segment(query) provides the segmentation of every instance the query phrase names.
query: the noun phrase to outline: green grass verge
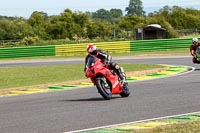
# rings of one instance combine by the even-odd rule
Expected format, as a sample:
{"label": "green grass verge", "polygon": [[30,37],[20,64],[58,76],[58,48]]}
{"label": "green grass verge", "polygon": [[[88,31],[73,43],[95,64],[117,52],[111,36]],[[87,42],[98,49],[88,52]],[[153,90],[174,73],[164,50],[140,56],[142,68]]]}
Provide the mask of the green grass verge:
{"label": "green grass verge", "polygon": [[171,124],[163,126],[159,126],[155,128],[151,129],[146,129],[136,130],[128,132],[126,133],[200,133],[200,120],[194,120],[196,121],[192,121],[180,122],[175,124]]}
{"label": "green grass verge", "polygon": [[[58,82],[71,81],[83,79],[85,79],[85,77],[83,71],[84,65],[75,64],[73,65],[68,64],[64,65],[59,65],[39,66],[29,66],[21,67],[23,66],[17,67],[2,67],[0,70],[0,89],[4,89],[9,88],[26,86],[42,84],[49,84]],[[121,64],[127,72],[134,71],[146,70],[150,69],[159,68],[165,67],[164,66],[152,64]]]}

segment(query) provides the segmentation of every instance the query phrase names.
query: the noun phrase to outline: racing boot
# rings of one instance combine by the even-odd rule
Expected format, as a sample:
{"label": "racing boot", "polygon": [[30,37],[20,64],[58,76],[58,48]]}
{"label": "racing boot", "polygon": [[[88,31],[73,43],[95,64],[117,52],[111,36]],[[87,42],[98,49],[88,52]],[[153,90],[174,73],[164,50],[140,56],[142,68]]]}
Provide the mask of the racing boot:
{"label": "racing boot", "polygon": [[124,84],[126,77],[124,70],[121,66],[118,70],[117,68],[117,72],[116,72],[118,76],[121,83],[122,84]]}
{"label": "racing boot", "polygon": [[119,78],[119,80],[122,84],[124,82],[126,77],[125,74],[124,69],[117,64],[115,64],[114,67],[114,71],[117,75]]}

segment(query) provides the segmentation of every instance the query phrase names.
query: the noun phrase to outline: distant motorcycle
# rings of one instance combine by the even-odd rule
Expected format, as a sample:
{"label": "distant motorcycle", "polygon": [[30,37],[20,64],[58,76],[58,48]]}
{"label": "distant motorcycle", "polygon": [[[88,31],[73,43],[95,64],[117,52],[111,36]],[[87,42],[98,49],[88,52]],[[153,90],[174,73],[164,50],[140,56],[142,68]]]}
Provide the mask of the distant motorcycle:
{"label": "distant motorcycle", "polygon": [[128,97],[130,94],[129,87],[128,89],[128,84],[123,81],[119,80],[119,78],[117,74],[112,70],[108,69],[108,64],[104,64],[101,60],[95,57],[89,57],[86,66],[86,76],[88,76],[94,84],[95,85],[97,89],[100,94],[104,99],[109,100],[111,99],[113,94],[118,94],[122,97]]}

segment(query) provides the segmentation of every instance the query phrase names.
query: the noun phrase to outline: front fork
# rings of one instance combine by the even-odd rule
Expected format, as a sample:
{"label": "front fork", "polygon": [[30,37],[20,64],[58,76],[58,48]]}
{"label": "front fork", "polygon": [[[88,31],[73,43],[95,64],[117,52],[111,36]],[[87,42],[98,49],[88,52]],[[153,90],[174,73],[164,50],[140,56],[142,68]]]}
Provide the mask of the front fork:
{"label": "front fork", "polygon": [[105,77],[101,78],[103,79],[104,85],[106,88],[110,88],[108,83],[107,82]]}

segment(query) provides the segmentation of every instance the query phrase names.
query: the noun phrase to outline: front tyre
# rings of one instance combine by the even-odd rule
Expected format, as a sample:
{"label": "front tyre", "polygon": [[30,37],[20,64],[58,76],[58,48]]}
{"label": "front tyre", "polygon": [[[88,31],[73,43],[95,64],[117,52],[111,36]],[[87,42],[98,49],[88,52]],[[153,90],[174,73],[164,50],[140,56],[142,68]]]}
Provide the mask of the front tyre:
{"label": "front tyre", "polygon": [[130,92],[127,84],[125,82],[122,88],[122,92],[120,94],[121,97],[128,97],[130,94]]}
{"label": "front tyre", "polygon": [[110,87],[105,78],[100,77],[96,79],[96,86],[100,94],[104,99],[109,100],[112,98],[112,93]]}

